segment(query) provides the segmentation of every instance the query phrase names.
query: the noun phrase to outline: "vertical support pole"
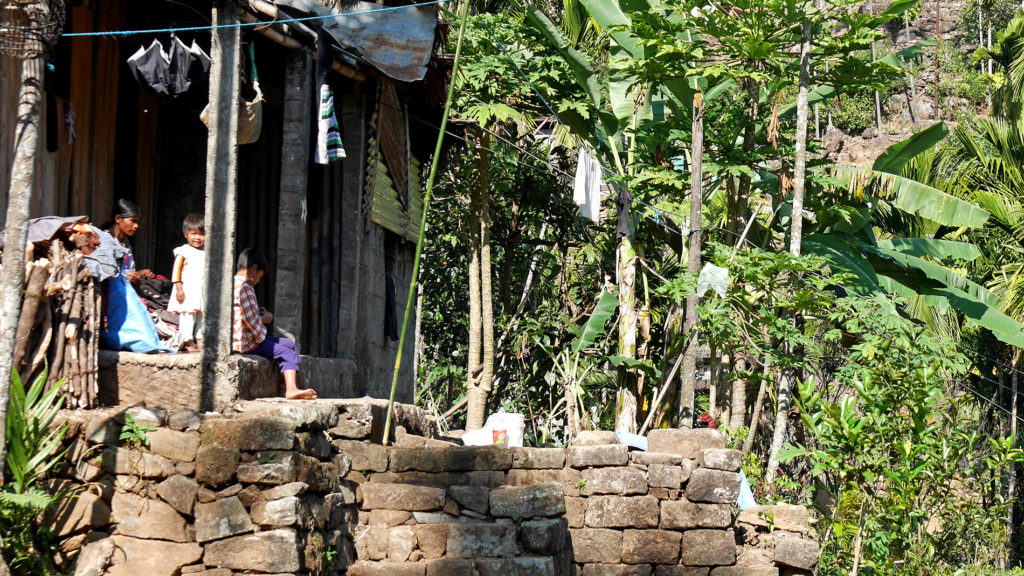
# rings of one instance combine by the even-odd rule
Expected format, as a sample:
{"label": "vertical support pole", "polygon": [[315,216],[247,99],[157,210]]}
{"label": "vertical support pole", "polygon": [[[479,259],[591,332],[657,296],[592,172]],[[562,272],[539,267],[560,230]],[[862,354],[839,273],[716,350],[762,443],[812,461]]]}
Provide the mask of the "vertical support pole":
{"label": "vertical support pole", "polygon": [[308,50],[293,50],[288,54],[285,68],[283,133],[278,224],[278,263],[275,272],[276,290],[273,310],[277,327],[292,335],[297,343],[303,342],[303,310],[307,261],[306,214],[306,201],[308,184],[311,119],[310,107],[314,102],[312,94],[312,56]]}
{"label": "vertical support pole", "polygon": [[342,202],[340,214],[341,240],[340,272],[339,277],[341,301],[338,312],[338,351],[343,355],[357,358],[358,326],[360,303],[361,260],[364,222],[362,204],[367,166],[366,135],[366,99],[362,92],[362,83],[355,82],[351,92],[341,96],[342,138],[348,155],[342,162],[342,182],[341,186]]}
{"label": "vertical support pole", "polygon": [[[203,384],[201,406],[203,410],[214,410],[215,390],[226,381],[225,366],[231,351],[236,214],[238,108],[240,81],[238,72],[240,57],[240,31],[238,27],[214,28],[211,35],[211,57],[209,111],[210,127],[207,148],[207,168],[205,190],[206,244],[204,338],[202,361]],[[215,0],[212,12],[212,25],[217,26],[237,24],[239,19],[236,3],[231,0]]]}

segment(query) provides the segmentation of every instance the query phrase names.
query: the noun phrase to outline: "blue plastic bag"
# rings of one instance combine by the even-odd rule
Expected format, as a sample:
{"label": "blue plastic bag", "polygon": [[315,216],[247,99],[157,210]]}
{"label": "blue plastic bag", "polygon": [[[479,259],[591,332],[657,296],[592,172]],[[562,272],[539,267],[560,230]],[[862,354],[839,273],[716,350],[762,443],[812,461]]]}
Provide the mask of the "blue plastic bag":
{"label": "blue plastic bag", "polygon": [[741,482],[737,505],[741,511],[756,505],[748,479],[742,471],[740,471],[741,478]]}
{"label": "blue plastic bag", "polygon": [[153,322],[144,304],[129,284],[123,273],[109,280],[108,285],[107,329],[101,332],[101,341],[104,347],[113,350],[122,350],[141,353],[164,352],[173,352],[161,345]]}

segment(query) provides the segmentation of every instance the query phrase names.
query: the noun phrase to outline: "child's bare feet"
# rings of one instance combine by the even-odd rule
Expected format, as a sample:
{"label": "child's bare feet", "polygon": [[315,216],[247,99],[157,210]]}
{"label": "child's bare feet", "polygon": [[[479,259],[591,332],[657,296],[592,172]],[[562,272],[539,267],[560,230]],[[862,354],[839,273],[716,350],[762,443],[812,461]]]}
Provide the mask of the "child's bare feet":
{"label": "child's bare feet", "polygon": [[285,398],[287,399],[312,400],[317,398],[316,390],[311,389],[297,389],[290,391],[286,391]]}

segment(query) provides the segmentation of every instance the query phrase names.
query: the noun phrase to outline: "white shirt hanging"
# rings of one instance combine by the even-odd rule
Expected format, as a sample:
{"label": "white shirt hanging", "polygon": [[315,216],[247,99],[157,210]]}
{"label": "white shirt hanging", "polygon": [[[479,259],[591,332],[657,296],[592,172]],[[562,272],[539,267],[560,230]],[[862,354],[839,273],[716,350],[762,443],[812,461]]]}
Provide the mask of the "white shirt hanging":
{"label": "white shirt hanging", "polygon": [[580,209],[582,216],[597,224],[601,222],[601,197],[602,179],[601,166],[592,150],[581,147],[578,156],[578,164],[575,178],[573,199]]}

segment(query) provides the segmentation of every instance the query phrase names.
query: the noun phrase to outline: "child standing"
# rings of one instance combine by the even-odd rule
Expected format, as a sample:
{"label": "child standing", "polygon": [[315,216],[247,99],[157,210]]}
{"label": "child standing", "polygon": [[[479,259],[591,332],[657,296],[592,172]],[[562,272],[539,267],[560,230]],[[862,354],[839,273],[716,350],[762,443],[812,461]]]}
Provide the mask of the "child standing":
{"label": "child standing", "polygon": [[297,375],[300,359],[294,342],[290,339],[268,336],[266,325],[273,321],[273,314],[258,305],[253,288],[264,277],[268,265],[265,257],[258,249],[246,248],[239,254],[234,281],[232,348],[235,352],[258,355],[276,361],[284,377],[285,397],[289,399],[317,399],[317,393],[311,389],[299,389],[297,385]]}
{"label": "child standing", "polygon": [[185,350],[191,352],[200,351],[202,338],[202,317],[204,302],[205,230],[203,214],[189,214],[184,221],[182,230],[187,243],[174,249],[175,259],[172,274],[172,291],[167,311],[179,313],[179,331],[185,339]]}

